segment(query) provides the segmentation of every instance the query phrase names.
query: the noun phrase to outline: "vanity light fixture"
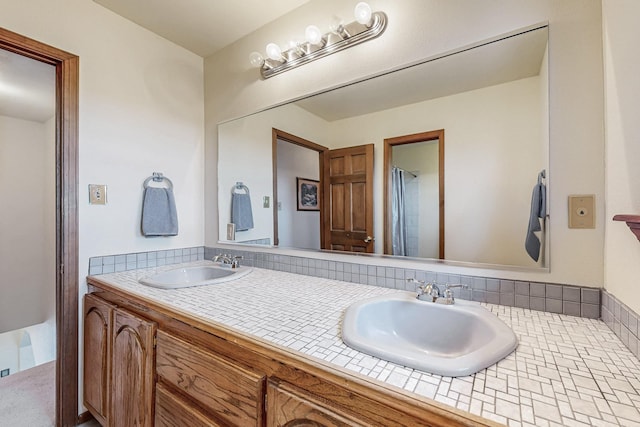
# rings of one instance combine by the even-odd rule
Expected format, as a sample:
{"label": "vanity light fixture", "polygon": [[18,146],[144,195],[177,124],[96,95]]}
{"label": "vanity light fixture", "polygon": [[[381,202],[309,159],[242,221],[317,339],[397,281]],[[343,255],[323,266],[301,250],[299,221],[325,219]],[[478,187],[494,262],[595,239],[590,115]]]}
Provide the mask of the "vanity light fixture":
{"label": "vanity light fixture", "polygon": [[366,2],[359,2],[354,9],[355,21],[345,25],[341,21],[337,20],[332,24],[329,32],[322,34],[321,30],[315,25],[308,26],[305,31],[305,42],[292,41],[284,52],[276,43],[269,43],[266,47],[266,58],[258,52],[253,52],[248,56],[252,66],[259,67],[262,77],[266,79],[283,72],[379,36],[386,28],[387,18],[384,12],[372,12],[371,8]]}

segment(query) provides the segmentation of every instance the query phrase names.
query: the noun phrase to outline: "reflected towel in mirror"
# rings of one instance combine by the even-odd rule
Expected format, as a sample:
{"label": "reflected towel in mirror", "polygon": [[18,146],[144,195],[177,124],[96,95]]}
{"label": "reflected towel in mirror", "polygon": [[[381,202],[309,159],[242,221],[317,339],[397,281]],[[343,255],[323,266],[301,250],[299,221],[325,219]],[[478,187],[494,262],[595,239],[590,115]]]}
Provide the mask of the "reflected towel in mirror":
{"label": "reflected towel in mirror", "polygon": [[174,236],[178,234],[178,224],[176,207],[174,195],[171,188],[167,188],[145,187],[144,194],[142,216],[142,234],[145,236]]}
{"label": "reflected towel in mirror", "polygon": [[538,175],[538,180],[532,191],[532,195],[530,215],[525,242],[525,248],[529,256],[536,262],[539,260],[541,246],[541,242],[535,232],[542,230],[540,222],[540,219],[544,220],[546,216],[546,187],[543,181],[545,177],[545,171],[543,170]]}
{"label": "reflected towel in mirror", "polygon": [[253,228],[254,226],[252,212],[250,194],[232,193],[231,210],[231,223],[234,223],[236,227],[236,231],[245,231]]}

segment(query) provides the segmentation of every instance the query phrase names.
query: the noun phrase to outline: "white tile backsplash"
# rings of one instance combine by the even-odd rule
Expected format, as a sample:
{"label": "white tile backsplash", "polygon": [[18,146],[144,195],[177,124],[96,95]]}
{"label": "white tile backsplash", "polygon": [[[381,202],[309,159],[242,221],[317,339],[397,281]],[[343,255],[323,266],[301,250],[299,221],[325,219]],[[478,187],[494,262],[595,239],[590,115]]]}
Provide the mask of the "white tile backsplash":
{"label": "white tile backsplash", "polygon": [[[137,283],[138,278],[176,265],[101,275],[100,279],[173,308],[187,311],[202,319],[218,322],[294,350],[427,398],[509,425],[535,426],[582,425],[623,426],[640,424],[640,362],[602,321],[526,309],[481,303],[511,327],[519,338],[517,350],[500,362],[471,376],[459,378],[442,377],[404,367],[357,352],[346,346],[340,338],[340,323],[344,309],[353,302],[366,298],[399,291],[391,289],[256,268],[254,272],[238,280],[217,285],[168,291],[144,286]],[[352,266],[344,264],[344,272]],[[393,271],[393,278],[401,273]]]}

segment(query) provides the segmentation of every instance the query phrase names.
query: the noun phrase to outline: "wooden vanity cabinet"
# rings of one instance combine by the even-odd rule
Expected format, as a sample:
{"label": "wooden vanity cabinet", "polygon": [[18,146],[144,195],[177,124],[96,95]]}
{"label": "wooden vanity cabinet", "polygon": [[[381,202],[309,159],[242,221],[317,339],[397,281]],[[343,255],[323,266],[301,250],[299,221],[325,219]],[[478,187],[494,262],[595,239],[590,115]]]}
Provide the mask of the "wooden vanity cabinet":
{"label": "wooden vanity cabinet", "polygon": [[282,426],[293,427],[336,427],[340,426],[361,427],[367,425],[360,422],[354,417],[336,409],[332,409],[298,388],[288,384],[270,380],[267,389],[267,427],[278,427]]}
{"label": "wooden vanity cabinet", "polygon": [[[111,426],[232,427],[307,427],[358,426],[446,427],[497,426],[498,424],[435,402],[428,402],[394,389],[261,340],[146,299],[91,277],[88,282],[98,294],[85,296],[85,405],[104,427]],[[154,336],[158,340],[154,350],[153,344]]]}
{"label": "wooden vanity cabinet", "polygon": [[148,427],[153,426],[153,412],[155,356],[154,352],[156,329],[156,324],[126,311],[93,295],[86,295],[84,301],[84,404],[102,426],[125,427],[135,426]]}
{"label": "wooden vanity cabinet", "polygon": [[155,356],[154,352],[156,329],[156,324],[119,309],[114,309],[113,323],[111,381],[111,398],[110,411],[111,425],[115,427],[130,427],[134,426],[149,427],[153,426],[154,376]]}
{"label": "wooden vanity cabinet", "polygon": [[206,409],[215,417],[228,425],[245,426],[262,426],[264,410],[264,388],[266,376],[235,365],[207,350],[159,330],[158,337],[156,367],[158,378],[158,384],[165,383],[170,387]]}
{"label": "wooden vanity cabinet", "polygon": [[176,395],[161,383],[157,383],[156,388],[155,415],[155,427],[226,427],[226,424],[221,423],[212,418],[198,407],[188,400]]}
{"label": "wooden vanity cabinet", "polygon": [[92,295],[88,294],[84,299],[83,321],[84,329],[84,343],[83,352],[84,356],[83,389],[83,404],[103,427],[109,425],[109,402],[111,355],[111,333],[112,329],[114,305]]}

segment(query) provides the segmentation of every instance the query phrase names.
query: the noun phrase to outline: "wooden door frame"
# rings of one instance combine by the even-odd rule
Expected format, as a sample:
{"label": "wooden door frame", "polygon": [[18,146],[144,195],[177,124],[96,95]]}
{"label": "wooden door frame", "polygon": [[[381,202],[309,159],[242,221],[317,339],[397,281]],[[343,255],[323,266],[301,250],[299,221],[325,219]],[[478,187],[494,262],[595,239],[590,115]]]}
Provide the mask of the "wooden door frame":
{"label": "wooden door frame", "polygon": [[[322,203],[323,197],[324,167],[324,153],[330,149],[328,148],[276,128],[272,128],[272,157],[273,179],[273,231],[274,240],[273,244],[277,246],[279,244],[278,233],[278,216],[277,175],[277,143],[279,139],[311,150],[318,152],[319,158],[319,176],[320,184],[318,190],[319,191],[318,198],[319,203]],[[324,232],[325,222],[324,209],[320,205],[320,247],[324,249]]]}
{"label": "wooden door frame", "polygon": [[439,259],[445,259],[444,218],[444,205],[445,201],[444,184],[444,129],[437,130],[384,139],[384,231],[384,250],[385,254],[392,254],[392,225],[390,208],[392,201],[391,183],[392,179],[391,175],[392,167],[392,150],[394,146],[438,140],[438,144],[439,192]]}
{"label": "wooden door frame", "polygon": [[56,160],[56,397],[55,406],[56,425],[60,427],[75,426],[78,420],[78,215],[78,122],[79,60],[77,56],[7,30],[0,27],[0,48],[52,65],[56,67],[56,116],[55,120]]}

